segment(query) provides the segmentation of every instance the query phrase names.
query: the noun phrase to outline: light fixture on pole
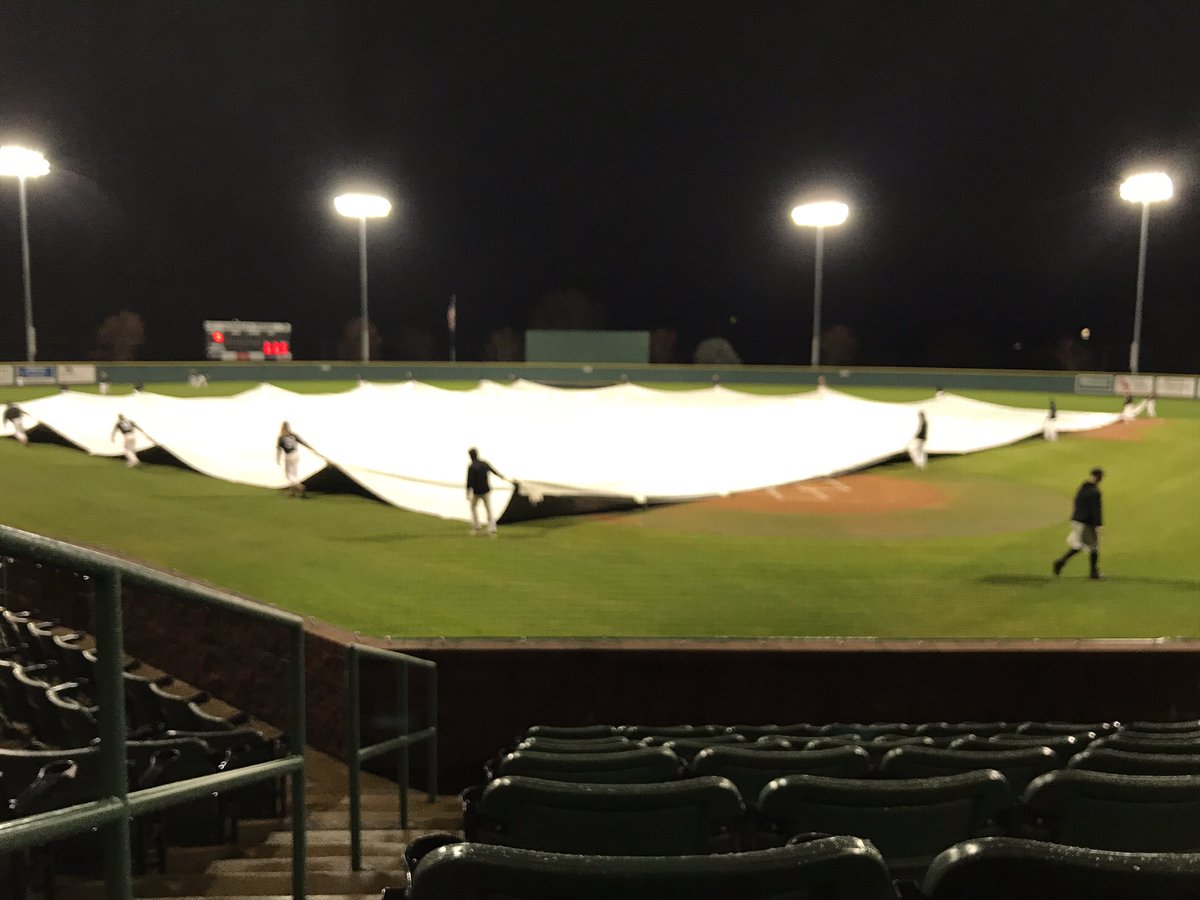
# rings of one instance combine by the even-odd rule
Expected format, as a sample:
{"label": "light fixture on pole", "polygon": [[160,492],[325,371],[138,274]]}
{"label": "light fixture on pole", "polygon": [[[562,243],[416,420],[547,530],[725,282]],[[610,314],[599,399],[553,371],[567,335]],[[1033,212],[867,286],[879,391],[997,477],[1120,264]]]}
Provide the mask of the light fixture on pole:
{"label": "light fixture on pole", "polygon": [[16,146],[2,146],[0,150],[0,175],[18,178],[20,229],[21,239],[27,362],[34,362],[37,354],[36,333],[33,322],[32,305],[30,256],[28,233],[26,192],[26,179],[44,176],[51,170],[49,164],[41,153]]}
{"label": "light fixture on pole", "polygon": [[813,330],[811,350],[811,364],[814,368],[820,364],[820,343],[824,242],[824,228],[840,225],[846,221],[849,211],[847,204],[836,201],[821,201],[797,205],[791,212],[791,218],[796,225],[804,227],[812,227],[816,229],[816,261],[815,265]]}
{"label": "light fixture on pole", "polygon": [[1167,174],[1160,172],[1138,173],[1126,179],[1120,186],[1120,196],[1124,200],[1142,205],[1138,266],[1133,334],[1130,350],[1130,373],[1137,374],[1139,370],[1140,342],[1148,235],[1149,209],[1151,203],[1170,199],[1173,194],[1173,183]]}
{"label": "light fixture on pole", "polygon": [[370,355],[369,342],[368,293],[366,223],[368,218],[385,218],[391,211],[391,203],[384,197],[377,195],[357,193],[348,193],[337,196],[334,200],[335,209],[340,215],[359,220],[360,251],[361,351],[361,361],[365,364],[369,362]]}

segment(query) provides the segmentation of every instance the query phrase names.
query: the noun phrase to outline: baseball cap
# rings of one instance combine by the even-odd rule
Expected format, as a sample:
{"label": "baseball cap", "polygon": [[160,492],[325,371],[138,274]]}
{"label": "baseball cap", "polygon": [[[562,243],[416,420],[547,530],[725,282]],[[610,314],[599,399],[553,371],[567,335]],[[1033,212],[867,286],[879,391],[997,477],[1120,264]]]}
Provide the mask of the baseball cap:
{"label": "baseball cap", "polygon": [[1096,468],[1091,469],[1090,474],[1097,477],[1103,477],[1104,473],[1103,469],[1099,467],[1094,467]]}

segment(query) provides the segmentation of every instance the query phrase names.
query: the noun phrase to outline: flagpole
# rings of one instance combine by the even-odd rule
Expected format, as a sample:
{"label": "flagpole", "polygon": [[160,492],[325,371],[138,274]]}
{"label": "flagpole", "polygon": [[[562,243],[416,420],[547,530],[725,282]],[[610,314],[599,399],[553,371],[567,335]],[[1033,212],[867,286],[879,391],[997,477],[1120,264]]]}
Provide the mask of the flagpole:
{"label": "flagpole", "polygon": [[450,362],[456,362],[456,338],[457,330],[456,326],[457,308],[457,294],[452,294],[450,300],[448,319],[448,323],[450,335]]}

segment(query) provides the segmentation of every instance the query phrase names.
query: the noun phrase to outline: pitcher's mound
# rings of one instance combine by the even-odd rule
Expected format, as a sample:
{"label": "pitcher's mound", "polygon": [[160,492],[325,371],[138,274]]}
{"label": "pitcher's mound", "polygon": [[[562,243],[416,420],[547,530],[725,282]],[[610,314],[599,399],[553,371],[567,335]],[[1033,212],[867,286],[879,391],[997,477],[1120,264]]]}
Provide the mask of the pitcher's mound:
{"label": "pitcher's mound", "polygon": [[938,488],[915,479],[897,478],[867,473],[862,473],[833,478],[824,478],[772,488],[699,501],[693,505],[708,508],[786,514],[822,515],[854,514],[937,508],[946,505],[946,494]]}

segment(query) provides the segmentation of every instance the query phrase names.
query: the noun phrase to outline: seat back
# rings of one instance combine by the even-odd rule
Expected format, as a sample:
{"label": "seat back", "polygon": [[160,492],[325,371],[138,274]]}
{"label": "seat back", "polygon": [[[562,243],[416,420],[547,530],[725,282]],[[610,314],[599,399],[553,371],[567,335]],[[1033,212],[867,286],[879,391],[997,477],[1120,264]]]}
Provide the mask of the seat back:
{"label": "seat back", "polygon": [[893,735],[897,736],[912,733],[915,726],[907,723],[887,723],[878,722],[874,723],[830,723],[819,727],[819,736],[856,736],[864,741],[868,741],[883,735]]}
{"label": "seat back", "polygon": [[713,725],[696,725],[683,724],[679,725],[635,725],[625,726],[620,729],[620,733],[635,741],[656,736],[667,739],[709,736],[730,733],[731,729],[727,726]]}
{"label": "seat back", "polygon": [[584,783],[652,783],[679,779],[684,773],[684,767],[675,753],[663,747],[597,754],[554,754],[531,751],[518,751],[507,755],[500,762],[498,775],[520,775],[548,780]]}
{"label": "seat back", "polygon": [[[100,793],[99,764],[99,748],[94,746],[62,750],[23,750],[0,748],[0,797],[11,801],[36,782],[46,767],[48,776],[58,776],[50,789],[39,793],[38,798],[17,815],[27,815],[95,800]],[[66,772],[69,764],[73,769],[67,777]]]}
{"label": "seat back", "polygon": [[1125,723],[1124,730],[1143,732],[1158,732],[1162,733],[1183,732],[1200,732],[1200,720],[1185,720],[1172,722],[1152,721],[1136,721]]}
{"label": "seat back", "polygon": [[529,737],[520,742],[515,749],[520,750],[531,750],[548,753],[602,753],[628,751],[639,746],[625,736],[611,736],[611,737],[592,739],[562,739],[542,737]]}
{"label": "seat back", "polygon": [[1059,768],[1062,764],[1057,755],[1048,748],[1040,746],[1012,750],[978,751],[962,751],[930,747],[911,746],[892,749],[882,760],[879,771],[888,778],[926,778],[991,768],[1003,774],[1014,793],[1019,793],[1036,777]]}
{"label": "seat back", "polygon": [[1064,735],[1088,733],[1093,733],[1099,736],[1113,733],[1118,729],[1119,725],[1109,722],[1085,723],[1077,723],[1050,721],[1027,721],[1019,724],[1015,731],[1020,734],[1041,735]]}
{"label": "seat back", "polygon": [[748,804],[755,804],[764,787],[776,778],[799,774],[823,775],[829,777],[863,778],[869,773],[871,766],[869,754],[860,746],[846,745],[822,750],[781,751],[722,746],[705,749],[694,758],[692,769],[696,775],[721,776],[729,779],[738,789]]}
{"label": "seat back", "polygon": [[849,745],[860,747],[868,754],[872,767],[877,767],[885,755],[893,749],[903,746],[935,746],[934,739],[928,736],[888,736],[875,737],[868,741],[857,741],[852,738],[823,738],[812,740],[805,745],[805,750],[816,750]]}
{"label": "seat back", "polygon": [[1097,746],[1077,755],[1070,760],[1069,768],[1132,775],[1200,775],[1200,754],[1139,753]]}
{"label": "seat back", "polygon": [[1064,761],[1086,748],[1087,742],[1082,742],[1077,735],[1064,735],[1046,736],[1001,734],[984,739],[972,736],[961,738],[951,742],[948,749],[965,750],[984,750],[990,752],[1000,749],[1020,749],[1040,746],[1049,747]]}
{"label": "seat back", "polygon": [[1151,897],[1155,900],[1193,900],[1200,895],[1200,854],[1136,853],[1088,849],[1012,838],[990,837],[955,845],[938,856],[930,866],[921,893],[930,900],[1010,900],[1016,896],[1025,900],[1098,900]]}
{"label": "seat back", "polygon": [[947,847],[983,833],[994,818],[1011,807],[1014,797],[1004,777],[993,769],[932,778],[895,780],[836,779],[805,775],[784,777],[766,785],[759,798],[758,806],[765,819],[767,832],[762,839],[778,841],[800,833],[855,834],[874,843],[899,878],[919,873],[936,854]]}
{"label": "seat back", "polygon": [[515,776],[498,778],[487,786],[479,800],[479,842],[552,852],[650,856],[711,853],[740,850],[740,826],[745,810],[740,794],[729,780],[712,776],[658,784],[574,784]]}
{"label": "seat back", "polygon": [[410,900],[482,900],[501,896],[513,900],[546,900],[550,898],[581,900],[720,900],[765,900],[784,897],[811,900],[893,900],[889,875],[878,852],[869,843],[853,837],[830,837],[800,845],[754,852],[708,856],[639,857],[562,855],[475,844],[459,844],[442,847],[427,855],[416,869]]}
{"label": "seat back", "polygon": [[972,735],[985,738],[994,734],[1002,733],[1011,730],[1009,723],[996,721],[988,722],[980,722],[966,721],[953,723],[945,722],[938,722],[924,723],[916,726],[915,733],[919,735],[927,735],[933,737],[961,736]]}
{"label": "seat back", "polygon": [[1200,740],[1185,738],[1181,740],[1162,738],[1137,738],[1118,733],[1096,742],[1092,746],[1142,753],[1184,754],[1189,755],[1200,754]]}
{"label": "seat back", "polygon": [[63,738],[60,742],[60,746],[71,747],[86,746],[99,737],[99,729],[96,717],[99,708],[87,704],[78,697],[73,689],[74,683],[69,683],[52,688],[45,692],[46,698],[57,714],[58,722]]}
{"label": "seat back", "polygon": [[1058,843],[1109,850],[1178,852],[1200,850],[1200,776],[1160,776],[1124,775],[1067,768],[1041,776],[1027,787],[1023,799],[1048,838]]}
{"label": "seat back", "polygon": [[527,729],[524,737],[542,737],[560,739],[584,739],[608,737],[618,734],[617,726],[598,724],[583,726],[564,726],[534,725]]}

